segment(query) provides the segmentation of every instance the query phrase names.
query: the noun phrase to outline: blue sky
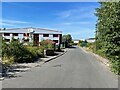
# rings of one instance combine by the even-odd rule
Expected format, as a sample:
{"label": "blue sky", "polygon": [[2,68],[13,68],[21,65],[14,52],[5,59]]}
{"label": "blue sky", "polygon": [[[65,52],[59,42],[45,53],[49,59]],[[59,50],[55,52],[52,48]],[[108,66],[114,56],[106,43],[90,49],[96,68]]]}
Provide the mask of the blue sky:
{"label": "blue sky", "polygon": [[37,27],[44,28],[55,29],[59,30],[63,32],[63,34],[71,34],[74,40],[75,39],[84,39],[92,37],[94,37],[95,31],[95,26],[97,18],[94,14],[95,12],[95,8],[99,7],[99,4],[96,2],[58,2],[20,2],[12,3],[14,2],[4,3],[6,2],[2,3],[2,19],[1,17],[2,23],[2,27],[8,28],[12,28],[29,27]]}

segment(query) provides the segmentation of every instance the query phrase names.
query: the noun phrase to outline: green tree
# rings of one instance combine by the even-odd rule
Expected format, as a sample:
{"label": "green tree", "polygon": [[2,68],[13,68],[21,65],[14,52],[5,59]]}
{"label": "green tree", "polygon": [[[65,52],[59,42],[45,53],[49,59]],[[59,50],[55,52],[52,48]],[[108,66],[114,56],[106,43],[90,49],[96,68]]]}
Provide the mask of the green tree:
{"label": "green tree", "polygon": [[72,41],[72,36],[69,34],[65,35],[62,36],[62,41],[65,45],[65,47],[69,47]]}
{"label": "green tree", "polygon": [[3,28],[3,30],[6,30],[6,28]]}
{"label": "green tree", "polygon": [[112,64],[112,70],[118,74],[120,73],[119,70],[120,72],[120,1],[118,2],[100,2],[100,7],[95,10],[97,11],[96,15],[98,18],[96,26],[96,49],[97,51],[101,51],[101,53],[104,53],[109,59]]}
{"label": "green tree", "polygon": [[69,44],[72,40],[72,38],[70,34],[68,34],[67,33],[66,38]]}

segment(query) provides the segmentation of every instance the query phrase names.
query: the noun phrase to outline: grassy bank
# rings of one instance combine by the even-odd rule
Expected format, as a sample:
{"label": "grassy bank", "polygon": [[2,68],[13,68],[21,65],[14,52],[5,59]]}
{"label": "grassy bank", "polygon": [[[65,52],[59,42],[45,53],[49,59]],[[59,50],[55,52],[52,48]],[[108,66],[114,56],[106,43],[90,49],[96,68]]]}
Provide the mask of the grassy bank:
{"label": "grassy bank", "polygon": [[[106,49],[98,49],[97,51],[96,47],[96,43],[88,43],[88,41],[84,47],[88,48],[86,49],[101,56],[109,60],[110,64],[111,72],[112,70],[115,74],[120,75],[120,61],[119,56],[114,55],[114,54],[110,56],[106,55],[110,52],[106,53],[105,50]],[[80,46],[83,46],[81,45],[83,44],[79,43]],[[117,57],[118,57],[118,58],[117,59]]]}

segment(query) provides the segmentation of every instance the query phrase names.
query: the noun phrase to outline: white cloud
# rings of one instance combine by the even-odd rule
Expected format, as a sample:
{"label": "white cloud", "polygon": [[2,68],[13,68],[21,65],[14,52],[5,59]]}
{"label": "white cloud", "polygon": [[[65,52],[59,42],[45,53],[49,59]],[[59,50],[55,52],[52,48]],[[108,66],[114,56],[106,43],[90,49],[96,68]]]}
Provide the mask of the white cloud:
{"label": "white cloud", "polygon": [[67,18],[71,16],[71,11],[69,10],[70,11],[66,11],[58,13],[58,16],[61,18]]}
{"label": "white cloud", "polygon": [[22,21],[16,20],[3,19],[0,19],[0,26],[17,26],[23,24],[28,24],[29,22]]}
{"label": "white cloud", "polygon": [[56,25],[64,26],[68,26],[74,24],[71,22],[67,22],[58,24]]}
{"label": "white cloud", "polygon": [[80,7],[75,7],[72,9],[66,10],[62,12],[60,12],[56,14],[58,17],[58,18],[63,19],[70,19],[68,20],[72,19],[76,19],[76,20],[80,18],[94,18],[95,6],[86,7],[82,7],[78,6]]}
{"label": "white cloud", "polygon": [[83,25],[90,24],[92,23],[89,21],[80,21],[78,22],[73,22],[73,24],[78,24],[82,25],[85,24]]}
{"label": "white cloud", "polygon": [[3,18],[2,22],[4,23],[15,24],[24,24],[29,22],[15,20],[4,20]]}
{"label": "white cloud", "polygon": [[0,26],[15,26],[12,24],[4,23],[0,22]]}
{"label": "white cloud", "polygon": [[71,25],[75,27],[75,26],[82,25],[91,25],[91,23],[93,26],[93,23],[90,22],[92,21],[78,21],[80,22],[76,21],[77,22],[65,22],[58,24],[55,25],[62,26],[71,26]]}

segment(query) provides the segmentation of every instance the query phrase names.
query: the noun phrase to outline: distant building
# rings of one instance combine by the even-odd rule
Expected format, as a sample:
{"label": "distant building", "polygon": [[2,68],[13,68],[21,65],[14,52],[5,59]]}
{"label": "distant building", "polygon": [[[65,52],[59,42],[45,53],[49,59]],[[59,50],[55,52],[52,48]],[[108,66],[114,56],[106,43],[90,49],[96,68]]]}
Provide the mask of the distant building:
{"label": "distant building", "polygon": [[26,46],[28,43],[29,42],[36,42],[39,47],[41,41],[44,40],[48,40],[48,39],[53,41],[57,44],[61,44],[62,36],[62,32],[60,31],[47,29],[39,28],[15,28],[11,29],[1,30],[0,33],[2,33],[2,37],[4,37],[5,41],[5,42],[9,42],[13,39],[11,38],[14,37],[14,39],[18,39],[21,41],[19,42],[23,42]]}
{"label": "distant building", "polygon": [[79,42],[79,40],[77,39],[75,39],[73,40],[74,44],[78,44]]}
{"label": "distant building", "polygon": [[91,43],[95,42],[95,38],[90,38],[86,39],[87,42]]}

